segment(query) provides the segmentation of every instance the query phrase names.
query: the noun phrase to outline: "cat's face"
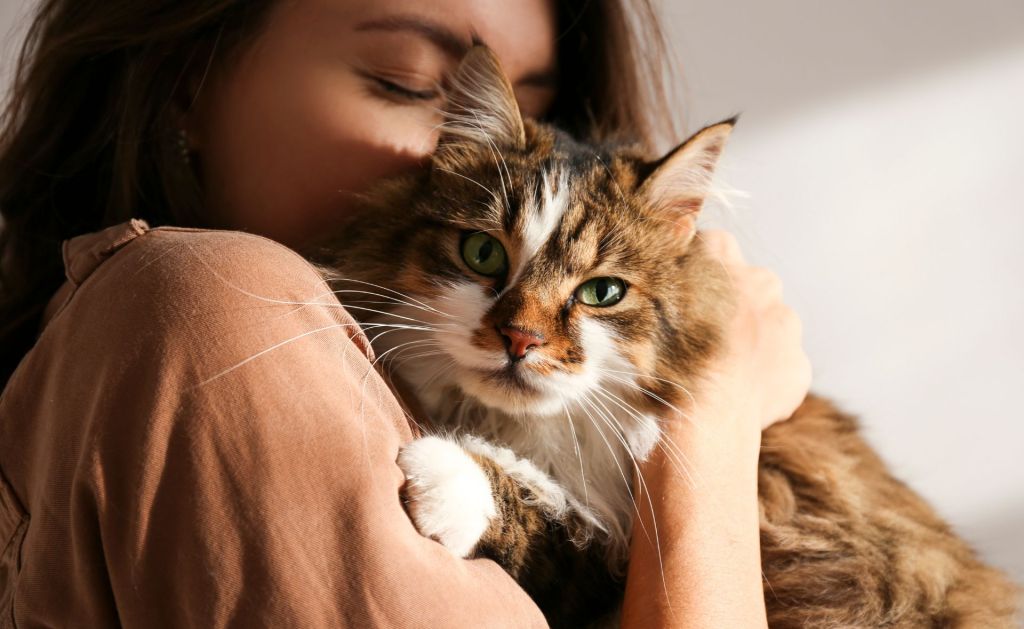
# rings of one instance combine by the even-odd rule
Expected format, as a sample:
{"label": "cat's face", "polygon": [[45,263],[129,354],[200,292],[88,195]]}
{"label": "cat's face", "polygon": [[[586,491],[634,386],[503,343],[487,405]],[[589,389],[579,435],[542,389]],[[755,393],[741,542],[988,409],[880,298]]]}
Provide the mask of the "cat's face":
{"label": "cat's face", "polygon": [[[432,405],[454,389],[484,405],[515,415],[554,415],[576,406],[611,409],[627,403],[621,396],[640,386],[676,398],[659,383],[669,371],[708,352],[715,336],[707,306],[694,289],[707,269],[694,261],[694,218],[702,203],[711,169],[732,124],[709,127],[658,163],[648,163],[631,150],[600,150],[576,143],[553,128],[521,120],[506,83],[485,51],[464,63],[453,89],[467,99],[453,115],[428,175],[397,184],[373,201],[379,211],[362,225],[353,258],[371,259],[361,276],[403,294],[366,312],[353,301],[355,315],[384,327],[367,327],[378,355],[389,354],[397,371]],[[416,199],[396,212],[395,204]],[[459,75],[472,85],[459,85]]]}

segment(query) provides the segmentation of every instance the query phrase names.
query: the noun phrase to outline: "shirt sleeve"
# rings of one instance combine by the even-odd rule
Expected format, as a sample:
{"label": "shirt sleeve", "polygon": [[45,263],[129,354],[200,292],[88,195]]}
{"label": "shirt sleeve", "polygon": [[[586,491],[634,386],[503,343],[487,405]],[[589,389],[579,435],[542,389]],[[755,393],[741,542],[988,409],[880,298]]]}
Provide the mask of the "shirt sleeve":
{"label": "shirt sleeve", "polygon": [[76,377],[89,379],[82,443],[74,474],[73,519],[79,536],[96,534],[119,621],[126,627],[544,627],[543,616],[529,598],[496,564],[485,560],[462,561],[415,531],[398,498],[403,476],[395,462],[399,446],[412,437],[401,407],[374,370],[359,328],[310,265],[288,249],[251,235],[162,230],[148,232],[102,265],[50,325],[69,330],[65,345],[82,359]]}

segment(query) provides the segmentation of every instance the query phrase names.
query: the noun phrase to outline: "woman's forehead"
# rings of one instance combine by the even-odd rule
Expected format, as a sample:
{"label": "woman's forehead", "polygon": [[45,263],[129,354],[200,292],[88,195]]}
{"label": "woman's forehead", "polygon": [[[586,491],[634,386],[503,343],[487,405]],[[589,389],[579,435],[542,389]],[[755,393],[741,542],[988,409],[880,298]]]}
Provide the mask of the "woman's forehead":
{"label": "woman's forehead", "polygon": [[495,51],[512,83],[529,83],[535,85],[546,79],[553,79],[557,66],[557,17],[553,0],[432,0],[428,3],[417,0],[299,0],[299,4],[308,4],[311,11],[320,11],[338,21],[340,30],[365,35],[390,33],[419,38],[458,61],[477,38]]}

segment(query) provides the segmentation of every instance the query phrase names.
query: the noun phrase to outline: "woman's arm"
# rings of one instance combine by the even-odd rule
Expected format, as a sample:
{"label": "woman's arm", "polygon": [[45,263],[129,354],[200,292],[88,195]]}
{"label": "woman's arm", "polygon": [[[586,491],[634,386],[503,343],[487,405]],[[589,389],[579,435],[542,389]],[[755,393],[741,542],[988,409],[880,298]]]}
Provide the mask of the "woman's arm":
{"label": "woman's arm", "polygon": [[407,420],[368,360],[358,328],[309,264],[278,244],[240,233],[157,229],[140,236],[94,269],[47,328],[0,400],[0,463],[31,519],[18,567],[15,613],[19,626],[243,627],[543,627],[543,616],[524,592],[494,562],[461,560],[415,531],[398,498],[404,476],[395,461],[400,445],[411,438]]}
{"label": "woman's arm", "polygon": [[733,281],[737,306],[727,334],[727,349],[709,371],[707,382],[685,417],[678,416],[666,423],[665,438],[672,441],[681,456],[668,456],[661,447],[642,466],[643,485],[637,488],[640,516],[635,523],[622,624],[623,629],[658,627],[766,627],[760,565],[757,490],[757,462],[762,428],[790,415],[804,398],[810,383],[810,365],[800,343],[800,323],[794,312],[783,303],[778,278],[768,271],[747,266],[734,239],[724,232],[705,232],[702,236],[708,249],[724,263]]}

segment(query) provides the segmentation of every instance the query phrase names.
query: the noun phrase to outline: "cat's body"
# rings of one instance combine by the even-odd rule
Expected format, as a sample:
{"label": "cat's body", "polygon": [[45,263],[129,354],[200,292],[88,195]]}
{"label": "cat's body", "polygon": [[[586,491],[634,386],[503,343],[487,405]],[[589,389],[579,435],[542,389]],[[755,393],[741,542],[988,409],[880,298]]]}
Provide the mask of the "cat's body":
{"label": "cat's body", "polygon": [[[703,367],[719,348],[721,326],[731,307],[723,270],[704,254],[693,222],[732,123],[710,126],[660,161],[647,163],[636,150],[581,145],[551,127],[521,120],[510,90],[490,52],[472,52],[454,77],[446,129],[429,171],[390,182],[367,198],[366,218],[335,239],[316,257],[337,276],[340,298],[364,326],[382,363],[413,393],[439,435],[415,441],[400,452],[408,509],[419,530],[461,556],[487,556],[499,562],[537,601],[553,626],[576,627],[615,621],[635,510],[645,506],[632,495],[635,465],[655,447],[675,448],[661,438],[660,421],[713,421],[684,415]],[[760,465],[761,537],[766,602],[771,627],[930,626],[1011,627],[1016,591],[1000,574],[986,567],[915,494],[890,476],[847,418],[822,399],[810,398],[793,417],[765,432]]]}
{"label": "cat's body", "polygon": [[826,400],[811,396],[788,421],[775,424],[764,433],[759,464],[759,492],[762,565],[766,606],[770,627],[1014,627],[1020,592],[999,572],[982,564],[970,547],[913,491],[890,474],[882,461],[858,433],[857,422]]}

